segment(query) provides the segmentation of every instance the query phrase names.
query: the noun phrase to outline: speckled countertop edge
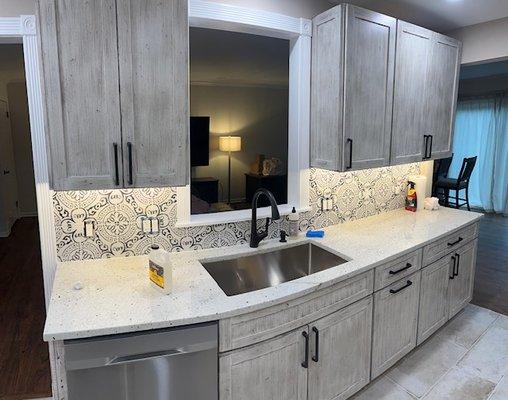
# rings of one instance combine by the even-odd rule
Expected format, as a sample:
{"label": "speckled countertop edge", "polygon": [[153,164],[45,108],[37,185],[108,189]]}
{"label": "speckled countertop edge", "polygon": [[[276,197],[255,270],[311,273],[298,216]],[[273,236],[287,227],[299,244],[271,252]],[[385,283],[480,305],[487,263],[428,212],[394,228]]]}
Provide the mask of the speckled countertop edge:
{"label": "speckled countertop edge", "polygon": [[[325,228],[325,237],[321,239],[308,239],[302,236],[291,240],[285,245],[275,240],[261,242],[259,249],[252,249],[245,245],[176,253],[172,253],[174,286],[171,295],[164,296],[150,286],[146,273],[147,258],[143,256],[59,263],[54,282],[44,333],[44,340],[48,341],[81,338],[163,328],[212,321],[246,313],[291,300],[329,286],[376,267],[472,223],[481,218],[482,214],[444,208],[437,211],[423,211],[414,213],[398,210]],[[247,255],[310,241],[351,261],[336,267],[276,286],[230,297],[226,296],[201,264],[199,260],[217,260],[239,255]],[[78,281],[83,285],[83,289],[75,291],[74,286]]]}

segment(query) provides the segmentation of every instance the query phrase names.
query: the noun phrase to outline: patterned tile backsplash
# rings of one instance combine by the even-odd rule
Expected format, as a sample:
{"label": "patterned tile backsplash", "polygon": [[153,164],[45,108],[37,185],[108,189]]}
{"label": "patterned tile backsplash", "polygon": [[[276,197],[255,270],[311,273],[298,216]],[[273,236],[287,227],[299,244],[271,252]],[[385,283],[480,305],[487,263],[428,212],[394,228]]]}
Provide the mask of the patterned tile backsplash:
{"label": "patterned tile backsplash", "polygon": [[[147,253],[151,244],[156,243],[169,251],[176,251],[235,245],[249,242],[250,222],[246,221],[209,226],[179,228],[175,227],[177,198],[175,188],[141,189],[55,192],[53,199],[58,258],[62,261],[99,258],[115,256],[129,256]],[[310,170],[310,202],[311,210],[301,215],[300,230],[321,228],[349,220],[357,219],[403,207],[408,175],[420,173],[420,163],[343,173],[339,173],[316,169]],[[159,229],[157,234],[147,234],[143,232],[143,222],[148,218],[157,219]],[[333,210],[322,212],[320,205],[320,200],[324,195],[333,197]],[[283,219],[280,223],[271,225],[271,237],[277,237],[279,227],[287,230],[287,220]],[[83,229],[84,222],[95,227],[95,233],[87,238]]]}

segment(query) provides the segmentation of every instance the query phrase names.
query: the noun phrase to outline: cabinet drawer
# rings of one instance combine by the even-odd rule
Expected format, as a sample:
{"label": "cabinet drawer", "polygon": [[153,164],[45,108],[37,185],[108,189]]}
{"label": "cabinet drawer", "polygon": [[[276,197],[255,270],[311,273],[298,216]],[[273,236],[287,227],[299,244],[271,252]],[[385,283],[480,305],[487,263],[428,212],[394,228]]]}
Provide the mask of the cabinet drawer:
{"label": "cabinet drawer", "polygon": [[425,246],[423,250],[423,266],[426,266],[448,254],[455,250],[468,241],[476,237],[478,233],[478,223],[474,223],[451,234],[445,237],[435,241]]}
{"label": "cabinet drawer", "polygon": [[332,286],[297,299],[251,313],[222,320],[219,323],[219,351],[223,352],[257,343],[271,338],[302,326],[334,312],[348,305],[369,295],[373,292],[373,270],[338,283]]}
{"label": "cabinet drawer", "polygon": [[417,271],[421,268],[422,249],[418,249],[401,257],[377,267],[375,270],[375,291],[376,291],[388,286],[402,278],[408,276]]}
{"label": "cabinet drawer", "polygon": [[417,326],[421,272],[417,271],[413,274],[400,280],[388,287],[374,294],[374,305],[371,378],[373,379],[377,377],[393,365],[416,346]]}

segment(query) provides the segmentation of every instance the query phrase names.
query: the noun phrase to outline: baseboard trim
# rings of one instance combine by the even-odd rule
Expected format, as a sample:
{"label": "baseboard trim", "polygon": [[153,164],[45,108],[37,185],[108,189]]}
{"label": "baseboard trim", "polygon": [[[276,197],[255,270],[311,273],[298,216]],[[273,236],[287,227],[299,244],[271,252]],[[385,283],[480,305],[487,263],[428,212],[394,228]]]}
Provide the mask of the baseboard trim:
{"label": "baseboard trim", "polygon": [[0,238],[4,238],[9,237],[11,233],[11,229],[7,229],[9,230],[0,231]]}
{"label": "baseboard trim", "polygon": [[37,211],[24,212],[20,211],[19,213],[19,217],[21,218],[28,217],[37,217],[38,215]]}

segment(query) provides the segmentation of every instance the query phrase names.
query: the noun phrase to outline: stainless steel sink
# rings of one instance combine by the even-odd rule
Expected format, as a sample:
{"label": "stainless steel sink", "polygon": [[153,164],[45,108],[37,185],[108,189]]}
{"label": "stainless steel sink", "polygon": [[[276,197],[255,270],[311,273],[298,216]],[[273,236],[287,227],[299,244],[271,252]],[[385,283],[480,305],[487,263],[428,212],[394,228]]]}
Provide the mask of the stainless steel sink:
{"label": "stainless steel sink", "polygon": [[204,261],[201,263],[226,294],[231,296],[278,285],[278,284],[296,279],[337,266],[348,261],[312,243],[302,244],[253,255],[211,262]]}

